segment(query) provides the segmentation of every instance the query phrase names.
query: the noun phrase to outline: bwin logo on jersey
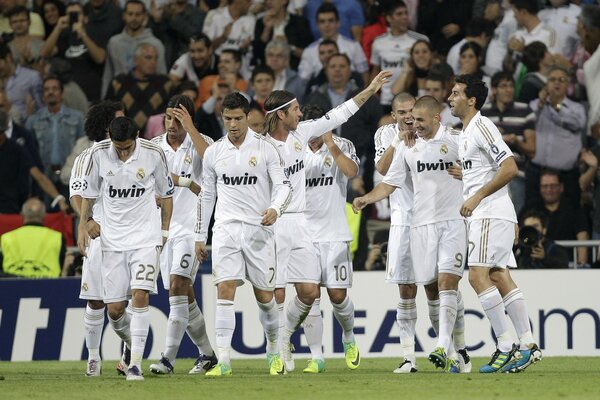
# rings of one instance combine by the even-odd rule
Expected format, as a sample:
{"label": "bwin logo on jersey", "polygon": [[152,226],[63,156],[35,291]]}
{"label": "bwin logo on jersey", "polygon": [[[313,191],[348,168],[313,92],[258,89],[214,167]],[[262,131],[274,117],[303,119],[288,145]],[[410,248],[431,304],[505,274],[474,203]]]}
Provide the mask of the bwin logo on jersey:
{"label": "bwin logo on jersey", "polygon": [[244,176],[232,176],[230,177],[224,174],[222,175],[223,183],[226,185],[238,186],[241,185],[253,185],[257,183],[257,177],[255,176],[251,176],[247,173],[245,173]]}
{"label": "bwin logo on jersey", "polygon": [[313,178],[307,178],[306,181],[306,187],[326,186],[330,186],[333,185],[333,177],[325,177],[325,175],[321,173],[321,177]]}
{"label": "bwin logo on jersey", "polygon": [[462,169],[467,170],[472,168],[472,161],[463,159],[461,165],[462,165]]}
{"label": "bwin logo on jersey", "polygon": [[118,198],[136,198],[142,196],[145,192],[145,188],[139,188],[133,185],[129,188],[122,189],[118,188],[115,188],[110,184],[108,193],[109,197],[113,198],[117,197]]}
{"label": "bwin logo on jersey", "polygon": [[434,163],[422,162],[419,160],[417,160],[417,172],[432,171],[436,171],[438,170],[443,171],[447,169],[449,167],[454,165],[454,163],[450,161],[451,162],[444,162],[441,158],[438,162]]}
{"label": "bwin logo on jersey", "polygon": [[304,164],[303,160],[294,160],[297,162],[293,165],[285,168],[284,171],[287,177],[288,177],[304,169]]}

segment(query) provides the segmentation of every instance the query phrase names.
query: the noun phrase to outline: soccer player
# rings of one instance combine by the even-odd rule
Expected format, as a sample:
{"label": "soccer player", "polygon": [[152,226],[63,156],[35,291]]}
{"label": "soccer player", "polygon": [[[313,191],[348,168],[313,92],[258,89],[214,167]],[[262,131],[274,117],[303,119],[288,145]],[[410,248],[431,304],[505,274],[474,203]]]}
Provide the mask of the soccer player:
{"label": "soccer player", "polygon": [[[100,240],[90,239],[87,255],[83,261],[81,282],[82,282],[79,298],[88,301],[84,315],[85,341],[88,352],[88,360],[86,376],[100,376],[102,368],[102,362],[100,354],[100,347],[104,325],[104,310],[102,278],[102,252],[100,246]],[[94,142],[99,142],[108,138],[108,128],[110,123],[115,117],[124,116],[122,104],[117,102],[103,101],[91,107],[87,112],[84,128],[87,137]],[[82,194],[84,189],[83,180],[84,167],[91,148],[89,147],[76,157],[71,173],[69,185],[70,195],[70,202],[75,212],[79,215],[81,210]],[[124,330],[118,327],[115,331],[123,341],[130,344],[129,321],[122,321]],[[94,204],[92,212],[93,219],[85,223],[89,226],[99,224],[102,211],[99,202]],[[114,322],[111,318],[111,323],[114,327]]]}
{"label": "soccer player", "polygon": [[[349,247],[352,236],[347,223],[345,208],[348,179],[357,175],[360,163],[353,145],[349,140],[335,136],[330,131],[323,135],[309,140],[305,155],[306,183],[306,220],[318,261],[321,279],[320,284],[326,288],[332,305],[334,314],[343,331],[342,343],[346,346],[355,342],[353,331],[354,325],[354,304],[347,294],[347,289],[352,286],[353,267]],[[322,349],[323,322],[319,305],[321,298],[316,298],[304,323],[304,332],[311,351],[312,358],[303,372],[318,373],[326,370]],[[304,120],[311,120],[321,118],[325,113],[319,106],[305,106],[302,111]],[[358,368],[358,361],[351,359],[346,359],[347,368],[354,369]]]}
{"label": "soccer player", "polygon": [[[464,202],[460,208],[461,215],[467,218],[469,280],[478,297],[489,320],[497,340],[497,348],[489,363],[480,368],[481,373],[492,373],[498,371],[518,372],[541,359],[542,354],[533,338],[523,294],[511,278],[507,265],[515,263],[512,248],[515,236],[515,225],[517,221],[514,207],[508,193],[507,183],[519,172],[511,151],[502,138],[501,134],[493,123],[479,112],[487,97],[488,89],[482,81],[470,75],[457,77],[449,101],[452,114],[461,119],[464,128],[460,134],[459,155],[461,160]],[[509,314],[520,340],[519,355],[511,362],[517,349],[510,334],[505,312]]]}
{"label": "soccer player", "polygon": [[[108,308],[109,317],[117,322],[125,316],[125,301],[131,292],[132,303],[131,332],[131,361],[126,375],[127,380],[142,380],[141,363],[149,328],[149,293],[156,293],[157,265],[160,249],[169,236],[169,227],[172,210],[173,185],[164,153],[161,148],[139,137],[139,131],[132,118],[118,117],[111,122],[109,128],[110,139],[98,143],[91,149],[83,181],[84,189],[78,233],[78,247],[85,257],[88,237],[97,235],[91,229],[87,230],[86,223],[92,217],[91,209],[98,197],[103,211],[100,220],[100,242],[102,250],[103,299]],[[157,214],[155,195],[160,198],[161,214]]]}
{"label": "soccer player", "polygon": [[213,278],[217,288],[217,301],[215,318],[216,344],[218,351],[218,363],[205,374],[209,376],[223,376],[232,374],[230,358],[232,336],[235,329],[234,300],[237,286],[243,284],[245,277],[252,284],[259,309],[259,318],[264,329],[267,342],[267,357],[271,375],[286,374],[284,364],[277,349],[278,333],[278,312],[273,296],[276,279],[276,255],[273,225],[291,201],[291,187],[283,169],[283,162],[273,142],[267,137],[260,135],[248,128],[249,103],[244,96],[236,92],[226,96],[223,101],[222,116],[227,135],[216,142],[205,151],[202,190],[198,200],[195,253],[201,263],[207,258],[206,241],[211,214],[215,208],[212,246]]}
{"label": "soccer player", "polygon": [[[410,148],[403,146],[396,152],[383,182],[367,195],[354,199],[353,207],[358,210],[393,193],[397,187],[403,190],[408,181],[412,182],[414,194],[409,240],[413,267],[405,272],[410,282],[424,286],[431,309],[436,306],[435,316],[439,315],[439,322],[433,324],[438,336],[438,345],[430,357],[434,364],[451,372],[470,372],[470,359],[465,349],[464,336],[464,307],[458,309],[458,283],[462,276],[467,249],[465,220],[458,212],[461,202],[462,184],[448,173],[447,167],[458,163],[458,132],[440,124],[441,105],[432,96],[424,96],[417,101],[412,110],[413,124],[417,137],[414,147]],[[452,338],[454,332],[456,347],[460,349],[460,356],[456,354]],[[398,373],[411,372],[401,364]]]}
{"label": "soccer player", "polygon": [[[280,319],[286,321],[280,332],[281,342],[280,346],[288,372],[295,368],[291,352],[290,337],[306,318],[314,301],[319,295],[319,285],[321,277],[316,256],[304,214],[305,206],[305,166],[304,157],[308,141],[336,128],[346,121],[373,95],[386,83],[391,75],[390,71],[382,71],[372,81],[367,88],[317,120],[299,122],[302,116],[299,103],[292,93],[285,91],[273,91],[265,102],[266,115],[265,126],[265,133],[273,139],[284,160],[286,173],[291,182],[293,190],[291,202],[286,212],[275,226],[277,249],[277,281],[276,300],[279,305]],[[284,319],[283,305],[285,298],[285,286],[288,282],[295,284],[297,295],[290,303]],[[345,354],[358,366],[360,359],[356,342],[345,345]]]}
{"label": "soccer player", "polygon": [[167,325],[165,350],[159,362],[150,366],[150,370],[156,374],[171,374],[174,370],[175,359],[185,331],[201,352],[189,374],[205,373],[216,364],[217,360],[206,333],[204,317],[196,302],[193,286],[197,271],[198,264],[195,257],[194,242],[194,219],[190,217],[190,211],[195,208],[202,172],[202,158],[209,145],[213,143],[213,139],[198,132],[193,123],[194,105],[189,97],[182,95],[175,95],[169,99],[164,119],[165,133],[153,139],[153,143],[161,147],[164,152],[176,188],[173,197],[173,214],[171,220],[169,237],[162,250],[160,258],[163,286],[169,290],[169,300],[170,310]]}

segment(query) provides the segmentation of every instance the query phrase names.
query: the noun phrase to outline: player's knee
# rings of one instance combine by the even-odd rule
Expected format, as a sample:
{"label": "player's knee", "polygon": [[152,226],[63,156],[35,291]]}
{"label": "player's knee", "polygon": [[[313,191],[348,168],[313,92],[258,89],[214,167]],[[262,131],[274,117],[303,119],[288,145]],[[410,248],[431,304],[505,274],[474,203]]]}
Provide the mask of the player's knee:
{"label": "player's knee", "polygon": [[171,275],[170,281],[169,294],[172,296],[177,296],[188,295],[190,284],[191,283],[190,279],[182,276],[175,275]]}
{"label": "player's knee", "polygon": [[109,304],[107,308],[107,313],[110,319],[114,321],[115,321],[121,318],[125,312],[125,307],[121,304],[115,303],[113,304]]}
{"label": "player's knee", "polygon": [[274,295],[277,304],[281,304],[285,302],[285,288],[277,288],[279,289],[275,289]]}
{"label": "player's knee", "polygon": [[414,284],[400,284],[399,287],[400,297],[403,299],[412,299],[416,297],[417,290],[417,286]]}
{"label": "player's knee", "polygon": [[99,300],[88,300],[88,305],[91,309],[95,310],[99,310],[104,308],[105,305],[103,301]]}
{"label": "player's knee", "polygon": [[342,289],[342,290],[338,289],[328,290],[329,297],[332,303],[339,304],[340,304],[345,300],[346,296],[346,291]]}

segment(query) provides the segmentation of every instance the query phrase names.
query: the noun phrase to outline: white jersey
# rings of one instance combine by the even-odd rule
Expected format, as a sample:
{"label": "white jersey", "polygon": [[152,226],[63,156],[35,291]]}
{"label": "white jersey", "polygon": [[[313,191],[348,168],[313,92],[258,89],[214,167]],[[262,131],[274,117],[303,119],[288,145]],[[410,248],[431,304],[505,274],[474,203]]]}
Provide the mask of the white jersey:
{"label": "white jersey", "polygon": [[169,75],[173,75],[183,80],[188,80],[194,82],[197,86],[200,80],[197,75],[194,68],[189,52],[186,52],[177,59],[169,71]]}
{"label": "white jersey", "polygon": [[[391,225],[411,226],[413,207],[413,189],[412,182],[408,176],[403,175],[404,183],[395,186],[400,186],[401,188],[395,190],[389,197],[391,213]],[[375,164],[379,161],[398,133],[398,128],[397,124],[390,124],[382,126],[378,129],[375,135],[375,149],[376,147]],[[395,149],[395,153],[405,148],[403,144]],[[387,176],[389,175],[389,170]]]}
{"label": "white jersey", "polygon": [[[478,112],[460,134],[459,153],[463,169],[463,196],[465,200],[471,197],[482,187],[491,181],[499,169],[499,165],[509,157],[513,157],[513,153],[504,141],[500,132],[492,121]],[[515,223],[517,222],[514,206],[508,192],[508,184],[482,200],[470,218],[475,219],[494,218],[508,220]]]}
{"label": "white jersey", "polygon": [[487,75],[491,76],[496,72],[503,70],[502,64],[508,50],[507,48],[509,39],[518,28],[513,9],[511,8],[504,10],[504,16],[500,24],[495,28],[493,38],[491,39],[486,52],[485,67],[483,68]]}
{"label": "white jersey", "polygon": [[451,220],[464,220],[460,213],[460,208],[463,202],[461,194],[463,189],[462,182],[449,175],[447,170],[448,166],[456,166],[459,159],[458,153],[459,131],[441,125],[433,138],[429,140],[418,138],[414,146],[394,155],[394,159],[399,159],[391,164],[389,175],[394,176],[398,175],[395,169],[402,168],[407,169],[413,183],[414,193],[414,201],[412,221],[411,227],[414,227]]}
{"label": "white jersey", "polygon": [[405,61],[410,59],[410,49],[417,40],[429,40],[426,36],[413,31],[409,31],[401,35],[392,35],[388,28],[388,32],[377,37],[373,42],[370,63],[377,66],[382,70],[388,70],[392,72],[392,76],[387,83],[382,86],[380,101],[382,105],[391,105],[394,96],[391,91],[392,84],[400,75],[403,71]]}
{"label": "white jersey", "polygon": [[305,154],[308,141],[313,137],[318,137],[329,131],[333,130],[348,120],[359,109],[354,101],[351,99],[331,110],[325,115],[318,119],[300,122],[295,131],[290,131],[285,142],[274,139],[272,139],[279,151],[284,161],[286,175],[289,179],[293,189],[291,202],[287,208],[286,213],[304,212],[306,207],[305,190],[306,173],[305,172]]}
{"label": "white jersey", "polygon": [[[313,152],[307,145],[305,157],[306,179],[306,214],[307,224],[313,242],[352,241],[352,235],[348,226],[345,209],[348,179],[338,167],[326,144],[323,144],[319,151]],[[353,144],[349,140],[335,136],[332,137],[334,141],[343,154],[359,165],[360,163]]]}
{"label": "white jersey", "polygon": [[[71,172],[69,183],[69,199],[77,195],[82,197],[87,184],[84,174],[88,162],[92,147],[89,147],[76,157]],[[92,216],[97,223],[100,223],[102,212],[102,207],[101,202],[96,201],[92,208]]]}
{"label": "white jersey", "polygon": [[[347,55],[351,62],[351,70],[362,73],[369,71],[369,66],[363,50],[359,43],[340,34],[339,33],[336,41],[340,53]],[[298,69],[298,73],[303,80],[307,81],[318,74],[324,67],[320,62],[318,49],[319,45],[323,39],[321,38],[311,44],[304,49]]]}
{"label": "white jersey", "polygon": [[569,60],[571,58],[580,40],[577,30],[577,19],[581,13],[581,9],[578,5],[572,4],[558,7],[551,7],[540,10],[538,14],[539,19],[547,26],[551,27],[557,32],[555,49]]}
{"label": "white jersey", "polygon": [[550,53],[554,54],[561,50],[556,47],[557,41],[557,35],[555,30],[550,26],[545,25],[545,24],[541,22],[530,32],[523,28],[519,28],[511,37],[511,38],[515,37],[523,41],[525,46],[536,41],[540,41],[546,45]]}
{"label": "white jersey", "polygon": [[287,207],[291,199],[291,187],[283,168],[283,162],[273,142],[268,138],[248,129],[244,141],[239,148],[232,144],[227,135],[207,148],[204,156],[203,165],[202,191],[198,199],[197,221],[195,229],[196,241],[206,241],[210,219],[214,208],[215,228],[222,224],[235,221],[261,226],[263,212],[269,208],[274,208],[279,216]]}
{"label": "white jersey", "polygon": [[[167,143],[167,133],[151,139],[153,143],[161,147],[165,154],[169,170],[172,174],[191,179],[196,183],[200,184],[202,177],[202,160],[198,154],[189,134],[186,134],[184,141],[176,151]],[[183,187],[175,187],[173,198],[173,211],[170,224],[169,235],[170,239],[194,234],[195,219],[193,217],[193,212],[197,204],[197,197],[189,188]],[[203,138],[210,146],[213,142],[212,138],[202,134]]]}
{"label": "white jersey", "polygon": [[162,245],[161,225],[160,216],[156,211],[155,195],[163,198],[172,197],[174,190],[173,183],[170,176],[164,152],[156,145],[144,139],[137,138],[135,142],[135,148],[130,158],[124,162],[120,160],[110,138],[94,145],[91,151],[85,174],[85,188],[83,194],[85,198],[100,199],[103,211],[100,222],[102,228],[100,237],[103,251],[126,251]]}

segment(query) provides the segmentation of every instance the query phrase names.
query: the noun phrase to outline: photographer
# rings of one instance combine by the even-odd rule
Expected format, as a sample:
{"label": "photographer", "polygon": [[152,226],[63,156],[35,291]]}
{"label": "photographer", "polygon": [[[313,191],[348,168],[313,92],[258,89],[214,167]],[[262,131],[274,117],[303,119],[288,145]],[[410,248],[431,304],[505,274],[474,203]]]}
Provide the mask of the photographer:
{"label": "photographer", "polygon": [[536,210],[529,210],[523,214],[521,223],[519,228],[518,243],[515,250],[516,261],[519,268],[568,268],[569,257],[567,249],[558,245],[551,239],[546,238],[548,220],[547,216]]}
{"label": "photographer", "polygon": [[382,270],[386,270],[387,253],[389,232],[386,228],[386,230],[379,230],[375,232],[372,242],[369,246],[369,253],[366,261],[365,262],[365,270],[368,271]]}

